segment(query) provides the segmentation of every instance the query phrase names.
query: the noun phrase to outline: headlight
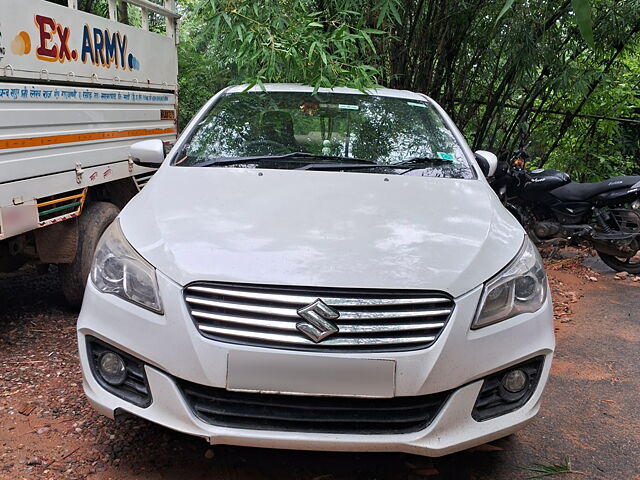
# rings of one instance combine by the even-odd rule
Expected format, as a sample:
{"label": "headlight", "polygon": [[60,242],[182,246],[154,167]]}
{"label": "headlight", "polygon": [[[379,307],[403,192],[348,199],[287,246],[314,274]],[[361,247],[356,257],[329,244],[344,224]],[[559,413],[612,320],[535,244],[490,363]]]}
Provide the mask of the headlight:
{"label": "headlight", "polygon": [[163,313],[159,295],[155,269],[138,254],[126,240],[120,228],[118,219],[112,224],[108,227],[98,243],[91,271],[91,278],[97,289],[104,293],[110,293],[118,296],[128,301],[158,313]]}
{"label": "headlight", "polygon": [[471,328],[475,329],[499,322],[521,313],[534,312],[541,308],[546,298],[547,282],[542,260],[537,249],[527,236],[523,246],[514,260],[501,272],[485,284],[478,312]]}

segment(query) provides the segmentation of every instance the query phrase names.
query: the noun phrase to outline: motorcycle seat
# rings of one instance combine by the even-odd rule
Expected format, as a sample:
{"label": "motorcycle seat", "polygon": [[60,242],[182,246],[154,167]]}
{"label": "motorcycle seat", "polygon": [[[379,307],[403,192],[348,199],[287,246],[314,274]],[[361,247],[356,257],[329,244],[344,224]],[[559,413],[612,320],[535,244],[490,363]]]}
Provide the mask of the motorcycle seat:
{"label": "motorcycle seat", "polygon": [[550,193],[557,198],[563,201],[567,201],[578,202],[590,199],[602,193],[625,188],[629,188],[640,182],[640,176],[623,176],[621,177],[614,177],[601,182],[587,183],[572,182],[551,191]]}

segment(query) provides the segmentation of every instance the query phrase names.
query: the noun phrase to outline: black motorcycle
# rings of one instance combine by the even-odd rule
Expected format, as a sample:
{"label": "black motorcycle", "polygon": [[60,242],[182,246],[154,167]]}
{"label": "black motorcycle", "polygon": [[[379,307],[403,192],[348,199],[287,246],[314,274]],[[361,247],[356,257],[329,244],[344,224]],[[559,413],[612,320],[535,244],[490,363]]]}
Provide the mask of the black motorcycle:
{"label": "black motorcycle", "polygon": [[541,244],[587,244],[593,247],[604,262],[614,269],[640,275],[640,176],[615,177],[601,182],[591,183],[572,182],[568,174],[557,170],[539,169],[530,172],[525,168],[528,157],[526,150],[527,146],[522,139],[519,148],[512,155],[498,162],[498,169],[489,182],[505,205],[524,227],[534,242]]}

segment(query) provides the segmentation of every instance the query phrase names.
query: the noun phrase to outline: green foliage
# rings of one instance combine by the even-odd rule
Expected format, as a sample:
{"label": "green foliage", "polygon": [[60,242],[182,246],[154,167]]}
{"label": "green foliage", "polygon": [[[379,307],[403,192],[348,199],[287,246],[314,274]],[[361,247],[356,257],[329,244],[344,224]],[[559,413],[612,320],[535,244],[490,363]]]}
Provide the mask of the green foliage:
{"label": "green foliage", "polygon": [[498,22],[512,6],[514,2],[514,0],[506,0],[505,4],[496,19],[496,25]]}
{"label": "green foliage", "polygon": [[197,4],[198,0],[180,0],[179,11],[182,15],[180,26],[181,36],[178,48],[179,72],[179,110],[178,125],[182,130],[199,109],[208,101],[210,97],[233,81],[233,77],[228,70],[222,63],[221,58],[227,58],[227,55],[222,55],[217,42],[212,42],[205,33],[206,22],[204,18],[198,14]]}
{"label": "green foliage", "polygon": [[[584,39],[591,48],[595,48],[593,33],[593,24],[591,14],[591,4],[590,0],[571,0],[571,4],[575,14],[575,21]],[[496,23],[510,10],[513,5],[515,0],[506,0],[506,1],[496,20]]]}
{"label": "green foliage", "polygon": [[[638,96],[638,74],[640,70],[640,57],[637,52],[637,47],[634,43],[613,67],[602,82],[602,86],[594,92],[582,110],[582,115],[593,115],[576,119],[560,141],[557,148],[549,157],[547,166],[567,170],[575,180],[584,181],[602,180],[614,175],[640,175],[640,96]],[[541,124],[537,130],[536,136],[542,139],[553,138],[557,133],[557,124],[551,118]],[[624,122],[599,118],[603,113],[612,118],[628,118]],[[548,142],[542,142],[536,150],[543,153],[548,147]]]}
{"label": "green foliage", "polygon": [[575,19],[582,36],[589,45],[593,48],[595,48],[592,23],[591,10],[591,4],[589,0],[572,0],[572,7],[575,13]]}
{"label": "green foliage", "polygon": [[201,50],[191,42],[182,42],[179,47],[179,68],[180,72],[179,81],[179,117],[178,122],[180,129],[184,128],[193,116],[212,95],[226,86],[230,83],[230,76],[225,70],[217,68],[213,63],[209,61],[210,55],[207,49]]}
{"label": "green foliage", "polygon": [[[319,4],[305,0],[264,0],[260,2],[249,2],[242,0],[200,0],[198,13],[206,17],[206,28],[202,34],[214,40],[221,51],[234,52],[219,57],[219,68],[229,68],[240,81],[253,85],[265,82],[292,82],[313,85],[317,88],[344,85],[363,90],[376,85],[380,70],[375,64],[379,63],[374,42],[375,37],[385,34],[380,28],[389,18],[400,22],[398,0],[380,0],[372,11],[364,1],[338,0],[328,0]],[[376,18],[375,22],[369,17],[374,14]]]}
{"label": "green foliage", "polygon": [[466,0],[462,2],[435,0],[258,0],[181,0],[186,13],[181,46],[181,118],[188,117],[217,82],[260,84],[267,82],[299,82],[317,87],[350,86],[364,90],[377,84],[427,93],[444,106],[466,135],[473,147],[493,150],[498,153],[512,148],[522,128],[534,141],[538,162],[568,169],[581,179],[595,179],[612,172],[632,172],[640,162],[638,123],[622,123],[597,117],[640,119],[640,107],[638,99],[640,0],[542,0],[534,2],[517,2],[513,0]]}
{"label": "green foliage", "polygon": [[576,473],[582,473],[580,472],[576,472],[571,469],[571,464],[568,459],[563,462],[557,464],[547,465],[540,464],[536,464],[530,467],[521,467],[522,469],[533,473],[527,478],[531,479],[536,478],[541,478],[550,476],[554,476],[559,474]]}

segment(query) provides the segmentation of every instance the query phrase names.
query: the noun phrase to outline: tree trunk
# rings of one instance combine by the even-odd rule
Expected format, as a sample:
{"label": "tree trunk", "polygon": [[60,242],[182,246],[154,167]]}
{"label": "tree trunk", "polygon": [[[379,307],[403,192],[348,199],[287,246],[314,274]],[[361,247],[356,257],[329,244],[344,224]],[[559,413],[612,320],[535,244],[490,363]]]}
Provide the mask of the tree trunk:
{"label": "tree trunk", "polygon": [[125,1],[120,0],[117,5],[118,17],[118,22],[126,24],[130,24],[128,12],[128,5]]}

